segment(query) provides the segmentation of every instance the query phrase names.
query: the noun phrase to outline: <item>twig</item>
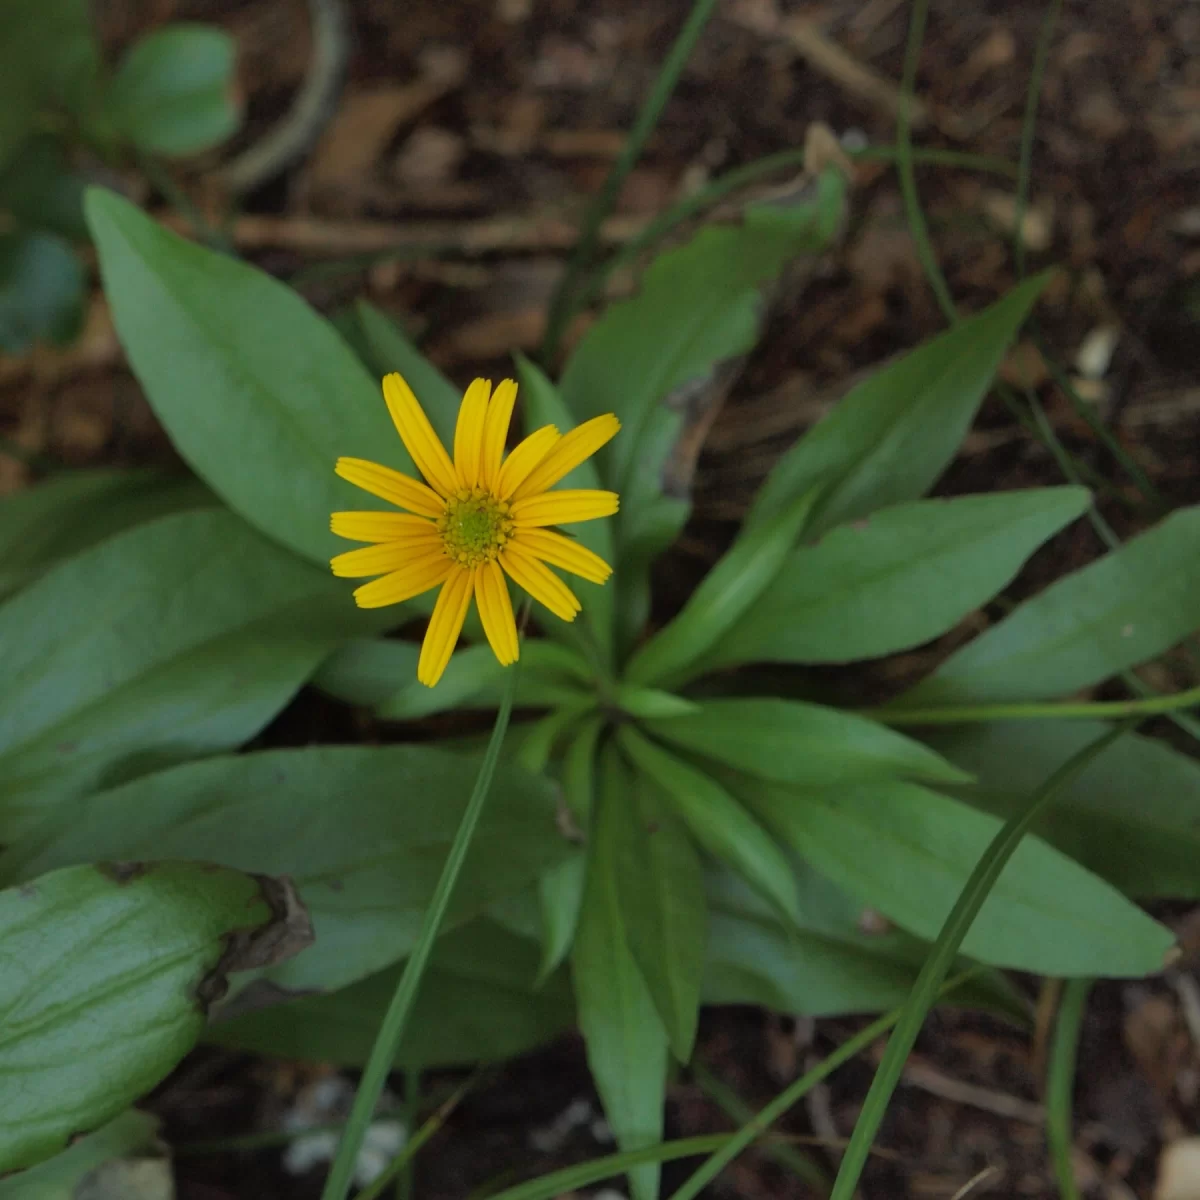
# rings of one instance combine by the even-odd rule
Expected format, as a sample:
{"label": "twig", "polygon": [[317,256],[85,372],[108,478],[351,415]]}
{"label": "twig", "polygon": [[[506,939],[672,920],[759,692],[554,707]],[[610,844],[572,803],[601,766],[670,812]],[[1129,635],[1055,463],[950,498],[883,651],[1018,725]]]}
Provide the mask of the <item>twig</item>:
{"label": "twig", "polygon": [[[837,43],[823,33],[815,22],[801,17],[794,17],[782,21],[776,30],[811,67],[853,95],[878,107],[893,116],[898,115],[902,107],[902,91],[895,83],[858,61]],[[928,108],[923,102],[914,99],[909,102],[913,127],[921,128],[929,121]],[[735,11],[731,14],[733,21],[757,33],[772,32],[763,28],[762,23]]]}
{"label": "twig", "polygon": [[[370,254],[372,264],[393,253],[397,257],[457,254],[468,257],[503,251],[533,251],[565,249],[574,243],[577,231],[569,221],[558,217],[497,216],[476,221],[415,223],[398,226],[392,222],[364,220],[328,220],[248,214],[235,218],[230,227],[231,240],[240,249],[286,249],[302,253],[334,255]],[[597,234],[601,243],[619,245],[640,232],[649,221],[645,216],[615,216],[603,222]],[[191,232],[188,223],[173,213],[158,213],[155,217],[168,227],[186,236]]]}
{"label": "twig", "polygon": [[958,1080],[948,1076],[926,1063],[910,1062],[901,1078],[903,1082],[946,1100],[992,1113],[1003,1118],[1040,1126],[1045,1119],[1045,1111],[1042,1105],[981,1086]]}

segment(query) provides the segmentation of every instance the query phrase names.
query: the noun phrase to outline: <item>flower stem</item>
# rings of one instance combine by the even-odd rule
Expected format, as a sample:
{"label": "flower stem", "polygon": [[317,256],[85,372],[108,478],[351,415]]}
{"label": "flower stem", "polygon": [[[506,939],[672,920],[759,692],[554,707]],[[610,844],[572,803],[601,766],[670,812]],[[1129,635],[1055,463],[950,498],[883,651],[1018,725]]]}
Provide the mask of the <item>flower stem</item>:
{"label": "flower stem", "polygon": [[1016,703],[933,708],[897,708],[887,707],[858,710],[858,714],[891,726],[952,725],[1000,720],[1051,719],[1117,719],[1168,714],[1200,705],[1200,686],[1170,695],[1155,695],[1133,700],[1105,702],[1077,702]]}
{"label": "flower stem", "polygon": [[351,1114],[320,1200],[345,1200],[352,1181],[359,1150],[397,1052],[427,964],[486,801],[512,711],[520,663],[519,659],[509,670],[499,711],[476,782],[425,916],[416,945],[408,959],[378,1033],[356,1095]]}

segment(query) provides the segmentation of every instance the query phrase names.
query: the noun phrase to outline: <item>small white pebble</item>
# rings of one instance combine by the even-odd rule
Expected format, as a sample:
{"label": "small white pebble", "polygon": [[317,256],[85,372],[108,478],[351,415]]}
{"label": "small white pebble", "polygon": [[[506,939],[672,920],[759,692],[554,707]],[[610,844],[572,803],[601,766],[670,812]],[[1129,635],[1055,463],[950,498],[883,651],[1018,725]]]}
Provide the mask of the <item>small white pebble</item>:
{"label": "small white pebble", "polygon": [[356,1159],[354,1175],[356,1184],[361,1188],[374,1182],[385,1170],[392,1156],[383,1153],[364,1144],[360,1149]]}
{"label": "small white pebble", "polygon": [[338,1142],[337,1134],[330,1132],[319,1132],[297,1138],[288,1145],[283,1155],[283,1166],[288,1173],[294,1175],[302,1175],[316,1165],[331,1161],[335,1154]]}
{"label": "small white pebble", "polygon": [[1105,375],[1110,365],[1119,337],[1119,329],[1111,324],[1093,328],[1084,338],[1076,355],[1075,364],[1077,372],[1086,379],[1099,380]]}
{"label": "small white pebble", "polygon": [[406,1127],[401,1121],[393,1119],[375,1120],[369,1127],[364,1139],[364,1147],[369,1146],[391,1158],[397,1155],[407,1142],[408,1138]]}
{"label": "small white pebble", "polygon": [[839,140],[842,147],[847,153],[856,153],[866,149],[869,143],[867,135],[861,128],[853,127],[843,132]]}

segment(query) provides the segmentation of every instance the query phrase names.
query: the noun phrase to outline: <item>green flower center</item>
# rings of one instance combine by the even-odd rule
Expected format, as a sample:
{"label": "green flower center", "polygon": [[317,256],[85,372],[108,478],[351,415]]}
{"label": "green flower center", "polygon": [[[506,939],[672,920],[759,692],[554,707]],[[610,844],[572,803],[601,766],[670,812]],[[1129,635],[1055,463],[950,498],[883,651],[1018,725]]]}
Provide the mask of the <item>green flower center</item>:
{"label": "green flower center", "polygon": [[508,504],[497,500],[482,489],[477,488],[471,491],[463,490],[447,501],[445,513],[437,522],[443,537],[446,553],[454,560],[465,566],[476,566],[494,559],[508,540],[512,530]]}

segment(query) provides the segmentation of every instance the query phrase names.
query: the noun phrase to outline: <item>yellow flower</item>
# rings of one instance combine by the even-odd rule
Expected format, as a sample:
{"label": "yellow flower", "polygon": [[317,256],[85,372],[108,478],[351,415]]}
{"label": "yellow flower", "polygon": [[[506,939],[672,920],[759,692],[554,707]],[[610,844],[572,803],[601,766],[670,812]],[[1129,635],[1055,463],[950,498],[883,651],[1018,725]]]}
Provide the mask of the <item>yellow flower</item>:
{"label": "yellow flower", "polygon": [[338,555],[330,561],[334,575],[355,578],[382,576],[354,591],[359,607],[380,607],[405,601],[440,585],[440,590],[422,647],[417,670],[418,681],[432,688],[440,679],[454,649],[474,594],[488,641],[503,666],[519,658],[518,636],[504,573],[563,621],[573,621],[581,606],[575,595],[546,563],[602,585],[612,573],[608,563],[576,541],[546,527],[613,515],[619,507],[617,493],[591,489],[548,490],[615,436],[621,425],[613,414],[593,418],[565,435],[549,424],[528,435],[505,459],[504,450],[517,391],[516,382],[504,379],[492,393],[490,381],[477,378],[466,391],[459,410],[452,461],[407,383],[396,372],[383,378],[383,395],[401,438],[427,484],[365,459],[339,458],[337,475],[407,512],[339,512],[331,515],[333,533],[372,545]]}

